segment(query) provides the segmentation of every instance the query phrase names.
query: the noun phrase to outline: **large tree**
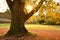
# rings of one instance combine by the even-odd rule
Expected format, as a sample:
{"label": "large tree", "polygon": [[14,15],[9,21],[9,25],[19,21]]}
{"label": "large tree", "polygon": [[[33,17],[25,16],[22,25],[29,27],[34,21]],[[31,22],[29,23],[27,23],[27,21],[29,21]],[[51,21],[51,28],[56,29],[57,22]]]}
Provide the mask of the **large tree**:
{"label": "large tree", "polygon": [[25,27],[24,25],[26,20],[30,18],[34,13],[35,12],[37,12],[41,6],[43,4],[44,0],[41,0],[37,6],[38,7],[34,8],[31,12],[25,14],[24,9],[25,1],[27,0],[16,0],[10,1],[12,0],[6,0],[9,7],[11,11],[11,25],[10,29],[7,33],[8,37],[10,35],[15,35],[19,34],[22,35],[26,35],[28,32]]}

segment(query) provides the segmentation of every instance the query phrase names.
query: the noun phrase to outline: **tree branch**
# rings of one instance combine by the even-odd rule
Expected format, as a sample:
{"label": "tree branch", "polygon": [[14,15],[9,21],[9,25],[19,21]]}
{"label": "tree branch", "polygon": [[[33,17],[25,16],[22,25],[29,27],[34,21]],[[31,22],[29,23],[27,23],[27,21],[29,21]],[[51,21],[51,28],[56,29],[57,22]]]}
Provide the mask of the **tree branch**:
{"label": "tree branch", "polygon": [[36,8],[34,9],[29,13],[27,13],[26,18],[25,20],[29,19],[35,12],[37,12],[45,0],[41,0],[38,4]]}
{"label": "tree branch", "polygon": [[10,0],[6,0],[7,3],[11,11],[12,5],[13,7],[13,2]]}

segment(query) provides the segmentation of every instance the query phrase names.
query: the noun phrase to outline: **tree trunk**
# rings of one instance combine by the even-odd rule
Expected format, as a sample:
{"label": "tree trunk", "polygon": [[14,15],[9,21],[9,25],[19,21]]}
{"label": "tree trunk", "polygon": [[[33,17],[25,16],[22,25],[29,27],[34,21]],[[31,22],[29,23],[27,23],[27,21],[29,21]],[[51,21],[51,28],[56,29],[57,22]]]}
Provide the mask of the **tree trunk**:
{"label": "tree trunk", "polygon": [[12,19],[11,25],[10,29],[7,34],[10,35],[17,35],[18,34],[23,35],[27,33],[28,32],[25,27],[24,24],[25,22],[18,19],[23,19],[21,18],[14,18],[16,19]]}
{"label": "tree trunk", "polygon": [[10,29],[7,33],[7,35],[15,35],[19,34],[23,35],[27,33],[28,33],[28,32],[25,27],[24,25],[25,21],[25,15],[26,17],[24,10],[24,3],[19,4],[19,2],[15,1],[17,2],[12,3],[14,4],[13,7],[12,9],[11,7],[11,13],[12,17],[11,18],[11,25]]}
{"label": "tree trunk", "polygon": [[[7,34],[10,35],[15,35],[19,34],[23,35],[27,33],[28,32],[25,27],[24,25],[25,21],[24,23],[23,18],[20,18],[18,17],[19,15],[14,16],[18,18],[12,18],[11,26],[10,29]],[[20,14],[20,16],[21,16],[21,15]]]}
{"label": "tree trunk", "polygon": [[[24,25],[25,21],[31,17],[34,13],[35,10],[33,9],[30,13],[26,15],[24,11],[24,6],[25,2],[24,4],[23,0],[13,0],[13,2],[10,0],[6,0],[9,7],[11,11],[11,17],[12,15],[11,20],[11,25],[10,29],[7,33],[7,36],[20,34],[21,35],[26,35],[28,32],[25,27]],[[41,6],[43,4],[44,0],[41,0],[41,2],[39,2],[38,6],[34,9],[36,9],[37,12],[38,10]]]}

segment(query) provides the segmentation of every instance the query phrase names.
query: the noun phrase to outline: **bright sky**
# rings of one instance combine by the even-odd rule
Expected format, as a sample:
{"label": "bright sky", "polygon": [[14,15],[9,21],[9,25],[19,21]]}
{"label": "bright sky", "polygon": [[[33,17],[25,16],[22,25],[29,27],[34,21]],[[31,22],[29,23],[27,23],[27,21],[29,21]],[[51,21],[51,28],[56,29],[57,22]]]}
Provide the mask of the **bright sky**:
{"label": "bright sky", "polygon": [[59,2],[60,2],[60,0],[54,0],[52,1]]}
{"label": "bright sky", "polygon": [[[8,8],[6,1],[7,0],[0,0],[0,12],[5,12]],[[60,0],[53,0],[56,2],[60,2]],[[29,6],[27,8],[31,10]]]}
{"label": "bright sky", "polygon": [[27,5],[26,8],[28,13],[34,8],[30,5]]}
{"label": "bright sky", "polygon": [[6,11],[8,7],[6,1],[4,0],[0,0],[0,12],[5,12]]}

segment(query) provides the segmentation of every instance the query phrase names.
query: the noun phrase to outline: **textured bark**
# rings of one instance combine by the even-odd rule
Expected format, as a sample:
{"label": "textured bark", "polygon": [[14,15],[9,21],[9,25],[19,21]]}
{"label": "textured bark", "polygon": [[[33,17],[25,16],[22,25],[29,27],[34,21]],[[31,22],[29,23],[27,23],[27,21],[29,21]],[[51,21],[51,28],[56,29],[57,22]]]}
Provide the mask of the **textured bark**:
{"label": "textured bark", "polygon": [[[7,35],[15,35],[19,34],[23,35],[27,33],[28,33],[28,32],[25,27],[24,25],[25,21],[33,15],[35,10],[33,9],[30,13],[26,15],[24,11],[24,5],[25,3],[21,1],[23,0],[14,0],[13,2],[10,0],[6,0],[9,7],[11,11],[11,25],[10,29],[7,33]],[[37,10],[40,8],[37,8],[41,6],[39,6],[35,8],[37,12]],[[43,3],[42,1],[41,3]]]}
{"label": "textured bark", "polygon": [[[26,16],[24,12],[24,4],[26,3],[22,2],[14,1],[12,6],[9,6],[11,11],[11,17],[12,15],[11,20],[11,25],[10,29],[7,33],[7,35],[13,35],[22,34],[20,35],[24,34],[23,35],[27,33],[28,32],[25,27],[24,25],[25,21],[25,16]],[[8,5],[10,5],[9,3]],[[8,2],[7,1],[7,3],[8,3]],[[19,3],[20,3],[20,4],[19,5]]]}

